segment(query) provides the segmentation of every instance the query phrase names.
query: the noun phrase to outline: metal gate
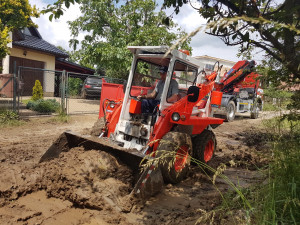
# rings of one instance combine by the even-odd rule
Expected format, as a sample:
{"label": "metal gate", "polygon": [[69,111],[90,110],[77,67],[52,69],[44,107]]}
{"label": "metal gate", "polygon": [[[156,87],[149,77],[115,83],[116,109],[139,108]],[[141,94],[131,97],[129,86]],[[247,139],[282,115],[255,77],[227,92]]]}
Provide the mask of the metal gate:
{"label": "metal gate", "polygon": [[17,89],[13,87],[16,85],[16,80],[13,74],[0,74],[0,111],[10,110],[17,111],[17,102],[16,93],[13,91]]}
{"label": "metal gate", "polygon": [[[9,75],[9,78],[3,83],[4,75],[2,81],[0,75],[0,109],[6,106],[6,109],[15,111],[21,116],[32,116],[46,114],[50,113],[42,113],[31,110],[26,107],[32,96],[32,89],[34,86],[36,80],[39,80],[43,88],[44,96],[44,100],[53,99],[60,104],[60,112],[64,112],[69,115],[76,114],[99,114],[100,106],[100,96],[89,97],[87,98],[81,95],[84,85],[85,79],[91,74],[85,74],[62,71],[49,70],[37,68],[20,66],[18,67],[15,66],[14,73]],[[123,80],[111,78],[110,79],[106,78],[106,82],[117,83],[122,83],[125,81]],[[1,94],[6,87],[7,90],[10,86],[10,96]]]}
{"label": "metal gate", "polygon": [[71,72],[67,72],[66,75],[66,85],[65,83],[66,91],[66,96],[67,114],[71,115],[72,114],[99,114],[100,104],[100,94],[92,97],[87,97],[82,95],[82,91],[84,87],[84,83],[85,79],[89,76],[91,76],[91,74],[84,74]]}
{"label": "metal gate", "polygon": [[28,108],[28,102],[32,99],[33,88],[35,84],[36,80],[39,80],[43,89],[44,100],[49,100],[57,102],[60,106],[58,111],[54,113],[62,112],[66,112],[66,101],[62,84],[64,80],[64,71],[59,71],[43,69],[38,68],[18,66],[16,79],[18,84],[17,87],[18,111],[20,116],[34,116],[36,115],[51,114],[47,112],[38,112]]}

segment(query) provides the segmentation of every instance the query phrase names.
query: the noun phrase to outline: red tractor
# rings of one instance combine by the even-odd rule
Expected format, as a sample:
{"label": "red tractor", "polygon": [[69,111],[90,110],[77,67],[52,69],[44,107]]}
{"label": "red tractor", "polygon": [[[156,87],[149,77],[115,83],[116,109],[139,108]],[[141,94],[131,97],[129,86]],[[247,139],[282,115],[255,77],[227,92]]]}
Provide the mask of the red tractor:
{"label": "red tractor", "polygon": [[[159,161],[144,171],[134,189],[137,193],[146,187],[147,179],[160,184],[161,177],[166,182],[177,183],[185,178],[190,162],[191,156],[205,163],[212,159],[216,146],[216,137],[211,129],[223,123],[223,119],[212,117],[212,107],[221,105],[222,92],[215,90],[220,88],[215,82],[221,68],[207,76],[200,70],[199,61],[189,56],[185,51],[171,50],[167,47],[161,46],[153,47],[147,46],[127,47],[133,54],[133,59],[127,83],[123,90],[122,85],[112,84],[103,82],[102,86],[100,115],[105,119],[105,124],[99,139],[106,137],[123,147],[119,149],[101,144],[88,142],[85,137],[79,137],[70,133],[65,133],[61,139],[65,139],[73,145],[80,144],[95,149],[96,144],[102,150],[113,153],[126,163],[131,164],[138,161],[134,168],[147,155],[153,158],[163,158],[163,163]],[[150,114],[142,115],[141,102],[137,96],[148,94],[153,91],[159,79],[159,71],[162,66],[167,68],[163,89],[159,103]],[[168,102],[167,98],[170,85],[173,80],[177,81],[179,88],[176,101]],[[58,155],[57,150],[58,143],[47,153],[43,160]],[[173,153],[173,157],[162,157],[162,152]]]}
{"label": "red tractor", "polygon": [[[214,91],[215,85],[215,79],[219,73],[215,72],[208,76],[203,77],[197,60],[182,52],[177,50],[173,50],[166,55],[168,48],[164,47],[128,47],[134,56],[132,65],[125,92],[124,98],[117,101],[113,98],[104,100],[106,94],[105,85],[102,88],[102,99],[103,111],[105,115],[106,125],[102,132],[101,137],[110,137],[121,146],[127,149],[136,149],[146,155],[151,154],[158,150],[165,150],[175,152],[175,159],[171,169],[167,167],[162,167],[162,174],[166,182],[176,183],[183,179],[186,173],[189,162],[189,154],[202,162],[208,162],[212,157],[216,147],[216,139],[211,127],[222,124],[223,120],[211,117],[212,109],[212,105],[221,104],[222,92]],[[138,96],[152,92],[158,79],[158,71],[161,66],[167,67],[168,69],[164,87],[159,105],[155,109],[146,119],[146,123],[142,123],[141,103],[137,98]],[[176,103],[168,102],[167,97],[170,81],[174,78],[179,84],[179,91]]]}

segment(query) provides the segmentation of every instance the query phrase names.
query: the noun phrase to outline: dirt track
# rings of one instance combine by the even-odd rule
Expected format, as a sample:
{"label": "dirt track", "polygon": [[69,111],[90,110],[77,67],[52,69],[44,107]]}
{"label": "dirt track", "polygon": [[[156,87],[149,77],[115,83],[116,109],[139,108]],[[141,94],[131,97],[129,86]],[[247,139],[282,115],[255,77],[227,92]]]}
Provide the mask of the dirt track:
{"label": "dirt track", "polygon": [[[84,151],[80,148],[73,149],[69,152],[62,154],[60,158],[51,161],[38,164],[40,157],[63,130],[70,130],[85,134],[90,133],[90,129],[97,120],[97,115],[72,116],[72,121],[67,124],[60,124],[53,122],[48,118],[32,119],[20,127],[3,128],[0,132],[0,168],[1,172],[0,183],[0,224],[195,224],[197,220],[207,212],[216,209],[221,201],[220,194],[200,169],[196,167],[192,168],[187,179],[177,185],[166,185],[161,193],[145,202],[134,203],[131,212],[122,212],[122,205],[132,187],[132,179],[130,169],[120,164],[112,157],[105,153],[97,151]],[[209,164],[216,169],[222,162],[227,165],[226,175],[234,182],[242,186],[247,186],[263,180],[254,169],[264,164],[267,160],[257,155],[265,148],[259,142],[264,138],[253,129],[261,123],[261,119],[253,120],[244,117],[230,123],[225,123],[215,130],[218,143],[218,150],[215,157]],[[230,188],[222,179],[216,179],[216,185],[223,192]],[[214,223],[231,224],[233,218],[223,216],[222,220],[216,219]],[[248,142],[249,138],[256,141]],[[239,218],[235,218],[238,225]]]}

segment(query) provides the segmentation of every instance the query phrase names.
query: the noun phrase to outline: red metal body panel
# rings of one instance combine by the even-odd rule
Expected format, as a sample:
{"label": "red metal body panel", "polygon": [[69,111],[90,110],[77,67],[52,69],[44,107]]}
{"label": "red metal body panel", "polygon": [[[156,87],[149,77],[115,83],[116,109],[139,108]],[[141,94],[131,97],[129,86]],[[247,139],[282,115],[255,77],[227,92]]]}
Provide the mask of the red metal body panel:
{"label": "red metal body panel", "polygon": [[129,113],[136,114],[141,114],[141,101],[138,101],[134,99],[131,99],[130,102],[130,106]]}
{"label": "red metal body panel", "polygon": [[109,122],[107,126],[108,130],[107,135],[107,137],[110,137],[110,134],[113,133],[114,133],[116,126],[119,120],[120,115],[122,106],[122,105],[121,101],[118,105],[116,105],[113,112],[108,114],[106,117],[106,121],[110,121]]}
{"label": "red metal body panel", "polygon": [[[197,85],[200,89],[198,100],[195,102],[188,102],[188,96],[184,97],[174,104],[163,111],[161,115],[155,125],[151,136],[149,142],[151,147],[155,151],[158,146],[159,142],[155,140],[160,140],[166,133],[170,131],[174,124],[190,125],[194,126],[192,134],[200,134],[208,125],[213,124],[223,124],[223,119],[214,118],[206,117],[205,118],[198,116],[191,116],[193,108],[208,94],[210,93],[214,86],[214,81],[211,77],[211,80],[205,84]],[[184,121],[180,120],[176,122],[172,120],[171,116],[174,112],[178,112],[186,117]]]}
{"label": "red metal body panel", "polygon": [[244,80],[234,86],[237,88],[256,88],[256,90],[259,86],[259,82],[260,83],[258,79],[258,78],[260,75],[254,72],[252,72],[244,78]]}
{"label": "red metal body panel", "polygon": [[101,118],[104,116],[103,107],[102,105],[106,98],[107,99],[113,100],[115,101],[119,99],[123,99],[124,98],[123,85],[121,84],[107,83],[103,78],[102,81],[102,86],[100,102],[99,118]]}
{"label": "red metal body panel", "polygon": [[225,84],[229,83],[226,80],[230,78],[230,76],[234,75],[239,69],[244,67],[248,64],[247,62],[249,61],[244,60],[243,61],[239,61],[224,75],[220,82]]}
{"label": "red metal body panel", "polygon": [[238,91],[239,88],[253,88],[257,89],[259,86],[259,80],[257,79],[260,75],[254,72],[251,72],[252,69],[256,62],[252,61],[243,60],[236,63],[224,76],[220,81],[223,86],[222,91],[228,93],[234,92]]}

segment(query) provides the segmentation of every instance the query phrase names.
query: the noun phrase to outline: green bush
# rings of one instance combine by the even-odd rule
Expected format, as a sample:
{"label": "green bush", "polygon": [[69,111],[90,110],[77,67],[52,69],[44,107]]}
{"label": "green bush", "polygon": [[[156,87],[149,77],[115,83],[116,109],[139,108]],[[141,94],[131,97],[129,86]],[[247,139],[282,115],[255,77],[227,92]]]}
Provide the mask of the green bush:
{"label": "green bush", "polygon": [[[264,92],[264,98],[265,100],[263,108],[264,108],[264,111],[275,111],[279,110],[286,109],[288,104],[290,104],[291,98],[293,95],[293,93],[288,91],[281,90],[271,87],[272,88],[265,89]],[[275,102],[272,101],[275,99]]]}
{"label": "green bush", "polygon": [[12,111],[4,110],[6,111],[0,111],[0,122],[2,123],[12,120],[18,120],[19,118],[18,114]]}
{"label": "green bush", "polygon": [[7,110],[3,110],[5,111],[0,111],[0,127],[4,125],[18,125],[22,124],[22,121],[19,120],[19,115],[15,112]]}
{"label": "green bush", "polygon": [[49,99],[45,100],[42,99],[35,101],[29,101],[26,106],[26,108],[42,113],[51,113],[59,111],[60,105],[55,99]]}
{"label": "green bush", "polygon": [[70,96],[75,96],[80,94],[81,90],[81,89],[83,82],[80,78],[69,78],[68,81],[68,92]]}
{"label": "green bush", "polygon": [[40,99],[43,99],[43,89],[39,80],[36,80],[35,82],[35,86],[33,87],[32,98],[30,98],[34,101],[36,101]]}

